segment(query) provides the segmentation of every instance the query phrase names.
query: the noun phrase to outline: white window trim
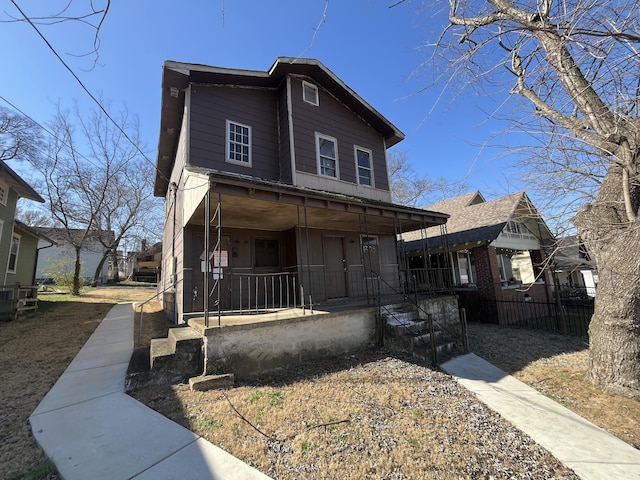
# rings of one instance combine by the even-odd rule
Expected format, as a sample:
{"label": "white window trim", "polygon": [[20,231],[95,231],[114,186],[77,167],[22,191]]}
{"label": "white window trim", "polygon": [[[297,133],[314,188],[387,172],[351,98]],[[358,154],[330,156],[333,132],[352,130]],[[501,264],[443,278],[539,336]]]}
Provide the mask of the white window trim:
{"label": "white window trim", "polygon": [[4,220],[0,220],[0,241],[1,241],[4,228]]}
{"label": "white window trim", "polygon": [[[366,148],[361,147],[357,145],[354,145],[354,158],[356,170],[356,176],[358,185],[370,188],[374,188],[375,183],[374,180],[373,159],[373,155],[371,150]],[[361,168],[358,163],[358,150],[367,153],[369,156],[369,167],[371,184],[369,185],[360,182],[359,168]]]}
{"label": "white window trim", "polygon": [[9,193],[9,189],[8,185],[4,182],[0,181],[0,188],[2,188],[3,189],[5,193],[3,197],[0,197],[0,204],[6,206],[7,204]]}
{"label": "white window trim", "polygon": [[[317,165],[317,169],[318,175],[322,177],[329,178],[340,179],[339,164],[338,143],[336,138],[323,134],[316,132],[315,135],[316,157]],[[326,175],[322,173],[322,169],[320,151],[320,145],[319,140],[322,139],[328,140],[334,142],[335,148],[335,176]]]}
{"label": "white window trim", "polygon": [[[309,82],[302,80],[302,94],[304,102],[314,106],[319,106],[319,92],[317,86]],[[315,99],[309,99],[305,93],[307,87],[315,91]]]}
{"label": "white window trim", "polygon": [[[225,161],[228,163],[250,167],[252,166],[252,130],[251,126],[247,125],[231,120],[226,119],[226,124],[225,149]],[[230,137],[229,139],[230,132],[230,128],[231,124],[248,129],[248,136],[249,140],[248,147],[248,162],[240,161],[230,158]]]}
{"label": "white window trim", "polygon": [[[15,274],[16,272],[16,268],[18,264],[19,255],[21,243],[21,235],[14,233],[13,232],[12,236],[9,253],[9,256],[7,264],[7,272],[10,273]],[[12,253],[13,239],[17,238],[18,242],[17,245],[17,249],[15,254],[15,258],[14,265],[13,269],[10,269],[9,266]]]}

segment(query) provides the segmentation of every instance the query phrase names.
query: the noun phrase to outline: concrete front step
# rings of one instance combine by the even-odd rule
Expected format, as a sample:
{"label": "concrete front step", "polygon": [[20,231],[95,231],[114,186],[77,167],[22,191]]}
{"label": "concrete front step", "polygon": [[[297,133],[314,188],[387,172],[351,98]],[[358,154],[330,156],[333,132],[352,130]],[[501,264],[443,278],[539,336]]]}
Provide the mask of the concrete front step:
{"label": "concrete front step", "polygon": [[152,339],[150,349],[150,365],[151,369],[149,377],[150,382],[154,384],[171,383],[184,381],[190,377],[202,374],[203,370],[203,337],[195,330],[188,326],[170,328],[166,338]]}
{"label": "concrete front step", "polygon": [[233,374],[222,374],[218,375],[206,375],[189,378],[190,391],[206,391],[214,389],[222,389],[234,387],[235,378]]}

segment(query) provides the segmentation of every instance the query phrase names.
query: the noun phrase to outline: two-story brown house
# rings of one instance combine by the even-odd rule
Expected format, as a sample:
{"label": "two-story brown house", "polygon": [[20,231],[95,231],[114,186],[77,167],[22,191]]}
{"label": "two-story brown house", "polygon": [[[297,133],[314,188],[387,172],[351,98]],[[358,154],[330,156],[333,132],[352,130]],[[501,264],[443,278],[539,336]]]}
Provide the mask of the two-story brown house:
{"label": "two-story brown house", "polygon": [[404,262],[397,257],[396,234],[445,223],[448,215],[391,204],[385,150],[405,138],[401,132],[318,60],[299,58],[278,58],[268,71],[241,70],[167,61],[163,70],[161,124],[154,195],[165,197],[162,277],[158,283],[166,308],[179,324],[187,317],[210,311],[255,312],[342,298],[364,297],[401,290]]}

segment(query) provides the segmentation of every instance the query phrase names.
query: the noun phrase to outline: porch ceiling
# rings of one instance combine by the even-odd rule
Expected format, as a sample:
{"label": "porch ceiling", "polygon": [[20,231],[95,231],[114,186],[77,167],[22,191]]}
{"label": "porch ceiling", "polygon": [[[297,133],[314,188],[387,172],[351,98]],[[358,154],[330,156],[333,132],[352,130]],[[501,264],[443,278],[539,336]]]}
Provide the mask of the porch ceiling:
{"label": "porch ceiling", "polygon": [[[392,235],[397,233],[396,228],[401,231],[410,231],[426,226],[438,225],[446,222],[447,216],[439,213],[387,204],[370,203],[350,197],[332,196],[325,196],[320,192],[270,188],[214,182],[210,194],[211,217],[221,199],[222,228],[237,228],[282,231],[290,229],[299,224],[303,227],[340,231],[358,232],[382,235]],[[202,200],[188,224],[205,226],[204,210],[206,200]]]}

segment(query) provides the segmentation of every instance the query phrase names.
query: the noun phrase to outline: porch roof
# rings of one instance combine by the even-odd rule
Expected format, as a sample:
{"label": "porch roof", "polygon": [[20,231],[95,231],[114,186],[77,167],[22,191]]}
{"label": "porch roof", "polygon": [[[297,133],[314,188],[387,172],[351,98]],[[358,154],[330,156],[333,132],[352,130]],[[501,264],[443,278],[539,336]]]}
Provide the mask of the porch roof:
{"label": "porch roof", "polygon": [[[394,235],[399,232],[444,224],[448,218],[446,214],[368,199],[299,187],[211,170],[187,167],[189,171],[209,176],[212,213],[220,198],[222,224],[223,228],[246,228],[276,231],[284,231],[292,228],[299,224],[310,228],[367,233],[371,234]],[[187,223],[194,225],[204,225],[204,214],[205,202],[203,198]]]}

